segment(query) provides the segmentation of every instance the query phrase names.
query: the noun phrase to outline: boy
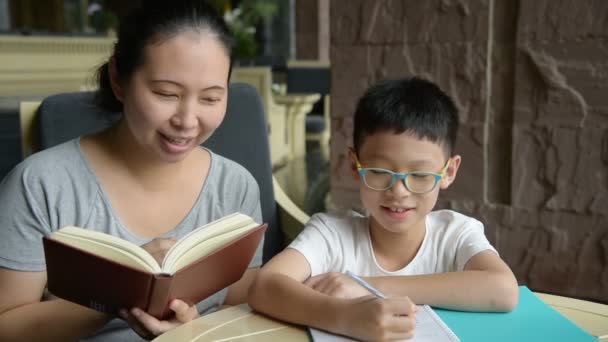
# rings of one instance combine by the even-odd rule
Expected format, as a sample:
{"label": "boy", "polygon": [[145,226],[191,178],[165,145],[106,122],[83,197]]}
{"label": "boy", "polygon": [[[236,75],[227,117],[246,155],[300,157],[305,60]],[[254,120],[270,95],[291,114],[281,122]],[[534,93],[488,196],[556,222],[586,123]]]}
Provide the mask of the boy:
{"label": "boy", "polygon": [[[458,310],[485,311],[511,311],[518,301],[518,288],[514,275],[485,237],[481,222],[450,210],[431,211],[436,203],[440,189],[446,189],[454,180],[461,162],[461,156],[452,154],[458,127],[458,113],[450,98],[432,83],[415,78],[383,82],[369,89],[358,103],[354,120],[354,145],[349,154],[353,176],[359,181],[361,201],[369,215],[340,216],[325,214],[314,215],[301,233],[286,250],[277,255],[261,271],[249,292],[249,304],[258,311],[295,323],[314,327],[365,340],[392,340],[412,337],[415,326],[415,305],[411,302]],[[347,270],[359,276],[389,298],[377,298],[346,274]]]}

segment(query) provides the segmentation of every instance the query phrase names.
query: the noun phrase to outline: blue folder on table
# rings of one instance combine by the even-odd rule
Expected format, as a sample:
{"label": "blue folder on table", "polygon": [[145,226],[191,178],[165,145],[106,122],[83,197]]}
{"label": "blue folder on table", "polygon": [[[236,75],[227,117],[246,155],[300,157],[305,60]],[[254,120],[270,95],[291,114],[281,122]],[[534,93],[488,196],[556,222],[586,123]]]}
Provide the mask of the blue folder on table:
{"label": "blue folder on table", "polygon": [[463,342],[491,341],[495,342],[504,341],[518,341],[587,342],[597,342],[596,338],[579,327],[544,302],[525,286],[520,286],[519,302],[514,311],[507,313],[478,313],[453,311],[433,308],[441,318]]}

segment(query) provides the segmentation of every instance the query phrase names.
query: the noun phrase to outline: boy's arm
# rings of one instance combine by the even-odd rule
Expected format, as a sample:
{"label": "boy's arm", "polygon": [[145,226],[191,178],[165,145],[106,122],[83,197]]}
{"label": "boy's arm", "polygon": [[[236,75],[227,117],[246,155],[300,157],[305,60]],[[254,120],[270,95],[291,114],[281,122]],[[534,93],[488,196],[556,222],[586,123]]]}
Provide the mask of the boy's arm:
{"label": "boy's arm", "polygon": [[248,298],[250,306],[258,311],[285,321],[317,328],[366,340],[391,339],[403,339],[412,337],[415,321],[415,307],[408,298],[402,297],[391,298],[383,300],[370,296],[353,299],[347,299],[329,296],[316,291],[301,283],[310,276],[311,270],[307,260],[301,253],[291,248],[288,248],[276,256],[262,268],[250,289]]}
{"label": "boy's arm", "polygon": [[243,275],[240,280],[229,286],[227,295],[224,302],[225,305],[236,305],[246,303],[247,299],[248,291],[253,281],[256,277],[260,270],[259,268],[248,268]]}
{"label": "boy's arm", "polygon": [[249,304],[255,309],[273,316],[278,316],[283,318],[287,321],[311,326],[315,326],[329,328],[337,315],[327,314],[339,305],[339,300],[319,293],[303,285],[302,282],[310,276],[311,271],[310,266],[304,256],[293,248],[287,248],[276,256],[265,265],[256,278],[249,292]]}
{"label": "boy's arm", "polygon": [[364,279],[383,292],[388,294],[409,296],[414,302],[449,309],[469,311],[512,311],[518,303],[518,284],[511,270],[497,254],[489,250],[478,253],[470,258],[465,267],[464,271],[411,276],[368,277]]}

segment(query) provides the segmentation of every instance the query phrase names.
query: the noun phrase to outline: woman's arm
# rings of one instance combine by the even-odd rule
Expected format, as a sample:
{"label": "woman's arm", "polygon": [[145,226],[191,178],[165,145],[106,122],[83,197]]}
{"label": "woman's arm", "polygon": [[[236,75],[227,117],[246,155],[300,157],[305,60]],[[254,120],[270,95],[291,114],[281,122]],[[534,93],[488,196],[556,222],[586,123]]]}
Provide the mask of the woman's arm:
{"label": "woman's arm", "polygon": [[91,334],[104,325],[110,319],[107,315],[61,299],[56,299],[40,302],[46,283],[46,272],[23,272],[0,268],[0,340],[5,341],[33,340],[66,341],[80,339]]}

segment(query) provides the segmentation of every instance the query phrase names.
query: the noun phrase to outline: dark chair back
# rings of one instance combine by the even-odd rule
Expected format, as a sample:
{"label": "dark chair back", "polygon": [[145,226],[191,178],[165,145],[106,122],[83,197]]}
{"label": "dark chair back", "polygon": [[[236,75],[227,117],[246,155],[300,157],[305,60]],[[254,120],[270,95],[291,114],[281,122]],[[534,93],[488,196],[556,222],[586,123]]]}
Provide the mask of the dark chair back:
{"label": "dark chair back", "polygon": [[290,65],[288,64],[286,76],[287,93],[300,94],[321,94],[321,98],[314,105],[309,115],[306,116],[306,133],[318,133],[330,129],[322,116],[324,116],[325,96],[330,94],[331,73],[329,66],[316,65],[318,66]]}
{"label": "dark chair back", "polygon": [[288,66],[286,79],[287,85],[287,93],[312,94],[310,93],[317,94],[326,95],[330,94],[331,73],[329,67],[319,66],[315,67],[307,66]]}
{"label": "dark chair back", "polygon": [[20,114],[19,112],[20,98],[5,97],[0,97],[0,182],[22,159],[22,152],[20,128]]}
{"label": "dark chair back", "polygon": [[[211,150],[244,166],[259,183],[263,220],[270,225],[266,233],[264,249],[264,262],[277,253],[283,248],[283,239],[279,224],[273,188],[271,163],[265,115],[260,96],[255,88],[250,85],[242,83],[230,83],[227,111],[224,121],[208,141],[203,144]],[[119,118],[121,114],[104,112],[94,105],[94,92],[78,92],[58,94],[48,97],[42,102],[37,115],[39,137],[38,142],[41,149],[48,148],[84,134],[89,134],[108,127]]]}

